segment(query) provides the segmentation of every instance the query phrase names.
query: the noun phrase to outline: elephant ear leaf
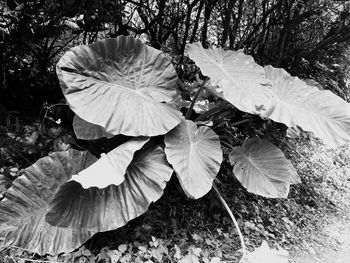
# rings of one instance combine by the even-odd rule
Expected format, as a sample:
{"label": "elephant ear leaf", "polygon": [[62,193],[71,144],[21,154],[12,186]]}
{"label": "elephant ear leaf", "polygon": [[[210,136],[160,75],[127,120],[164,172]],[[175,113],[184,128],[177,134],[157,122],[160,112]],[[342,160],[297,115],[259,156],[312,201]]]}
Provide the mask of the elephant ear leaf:
{"label": "elephant ear leaf", "polygon": [[235,176],[246,189],[249,192],[266,197],[273,198],[284,198],[288,195],[291,177],[291,164],[280,149],[267,141],[253,138],[255,139],[249,139],[244,142],[242,147],[234,147],[229,157],[230,161],[233,166],[233,172]]}
{"label": "elephant ear leaf", "polygon": [[296,77],[291,77],[291,75],[283,69],[274,68],[271,66],[265,66],[265,76],[273,82],[273,91],[276,97],[270,109],[262,113],[262,116],[267,117],[277,122],[283,123],[289,127],[300,127],[305,131],[312,132],[321,139],[328,145],[334,147],[345,143],[350,140],[350,104],[346,102],[335,94],[328,90],[319,90],[319,88],[310,86],[303,81]]}
{"label": "elephant ear leaf", "polygon": [[[57,64],[57,73],[63,93],[71,109],[81,118],[88,122],[102,127],[107,133],[115,135],[121,134],[131,136],[154,136],[164,134],[176,126],[180,121],[181,113],[167,104],[172,102],[179,96],[176,89],[177,75],[170,61],[161,51],[149,47],[133,37],[121,36],[115,39],[106,39],[93,44],[74,47],[63,56]],[[96,137],[96,134],[91,136]]]}
{"label": "elephant ear leaf", "polygon": [[94,187],[85,190],[79,183],[72,181],[62,185],[51,202],[51,210],[46,214],[46,219],[50,224],[65,227],[79,227],[88,231],[98,232],[111,230],[123,226],[129,221],[137,217],[146,211],[151,203],[159,199],[162,195],[167,182],[170,178],[173,172],[166,160],[164,152],[162,148],[148,143],[141,150],[136,153],[132,162],[127,169],[124,182],[118,186],[114,185],[101,189]]}
{"label": "elephant ear leaf", "polygon": [[224,50],[220,48],[215,48],[204,49],[198,41],[197,43],[187,45],[185,52],[200,68],[203,74],[210,77],[211,84],[219,86],[222,90],[222,97],[232,104],[237,108],[242,111],[254,114],[260,114],[268,108],[273,95],[271,91],[271,81],[265,78],[264,69],[256,63],[252,57],[245,54],[241,51]]}
{"label": "elephant ear leaf", "polygon": [[107,138],[111,138],[115,135],[106,132],[104,128],[98,125],[90,123],[84,120],[77,115],[75,115],[73,119],[73,126],[74,132],[77,138],[83,140],[94,140],[99,139],[104,137]]}
{"label": "elephant ear leaf", "polygon": [[223,156],[218,135],[212,130],[205,126],[198,127],[195,123],[191,121],[183,119],[179,125],[165,136],[165,153],[170,164],[172,164],[180,183],[187,196],[194,199],[197,199],[203,196],[211,189],[213,181],[219,171]]}
{"label": "elephant ear leaf", "polygon": [[48,209],[49,203],[58,187],[69,179],[71,175],[76,173],[95,162],[97,159],[87,152],[81,152],[74,150],[69,151],[53,153],[46,157],[39,159],[36,163],[22,171],[20,176],[13,181],[12,186],[5,191],[4,197],[0,202],[0,243],[4,246],[17,246],[41,255],[46,254],[57,254],[63,252],[69,252],[73,250],[89,239],[95,233],[84,229],[62,228],[50,225],[45,220],[45,216]]}
{"label": "elephant ear leaf", "polygon": [[148,137],[137,137],[139,138],[134,138],[125,143],[122,144],[106,154],[102,153],[100,158],[95,163],[78,173],[72,176],[71,181],[75,181],[81,184],[82,187],[86,189],[92,187],[104,188],[112,184],[117,185],[121,184],[124,180],[125,173],[127,168],[131,162],[133,158],[135,152],[142,148],[143,146],[149,139]]}

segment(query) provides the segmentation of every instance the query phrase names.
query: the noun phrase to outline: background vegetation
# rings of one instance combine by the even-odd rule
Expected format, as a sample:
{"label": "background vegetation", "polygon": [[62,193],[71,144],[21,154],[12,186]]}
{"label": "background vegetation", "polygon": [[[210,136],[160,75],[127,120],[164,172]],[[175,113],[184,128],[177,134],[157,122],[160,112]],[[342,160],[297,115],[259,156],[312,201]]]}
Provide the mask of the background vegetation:
{"label": "background vegetation", "polygon": [[[63,122],[66,130],[71,131],[71,113],[59,103],[63,98],[55,70],[55,64],[63,53],[72,46],[91,43],[103,38],[130,35],[139,37],[150,45],[167,52],[183,81],[193,80],[196,69],[193,62],[183,55],[186,43],[200,41],[203,46],[215,45],[234,50],[243,49],[246,54],[252,55],[259,64],[285,68],[293,75],[321,84],[323,88],[331,90],[346,100],[350,100],[349,50],[350,36],[350,3],[345,0],[230,0],[176,0],[170,1],[158,0],[125,1],[101,0],[49,0],[17,1],[7,0],[0,4],[0,154],[0,173],[7,177],[15,176],[18,169],[28,166],[54,148],[64,147],[74,139],[63,130],[57,124]],[[319,193],[316,186],[327,180],[328,170],[316,176],[314,172],[322,169],[309,167],[302,178],[304,182],[312,182],[307,186],[299,186],[291,191],[291,199],[287,201],[270,201],[247,194],[242,188],[235,186],[244,197],[234,197],[231,204],[239,218],[249,219],[242,226],[245,233],[251,237],[253,247],[261,241],[258,237],[270,237],[282,244],[299,243],[299,236],[295,236],[293,231],[312,221],[316,226],[318,221],[314,218],[300,218],[303,212],[318,207],[331,210],[333,201]],[[133,238],[146,242],[151,239],[149,231],[163,240],[172,235],[176,236],[175,243],[163,245],[174,249],[169,252],[173,258],[176,252],[176,245],[196,255],[195,247],[212,247],[216,252],[210,256],[219,256],[237,248],[223,248],[224,240],[237,237],[230,233],[229,225],[217,204],[209,198],[196,205],[183,198],[169,193],[163,197],[177,206],[173,210],[161,200],[156,206],[162,206],[162,219],[157,224],[173,224],[174,233],[165,232],[155,225],[148,226],[157,216],[154,208],[130,227],[137,225]],[[201,226],[198,233],[188,232],[190,227],[205,222],[212,223],[209,229],[216,232],[219,226],[225,226],[222,232],[212,233],[215,238],[199,233],[208,226]],[[344,154],[337,152],[332,158],[344,169]],[[210,202],[210,211],[218,211],[211,222],[207,219],[211,213],[205,210],[206,202]],[[101,248],[114,242],[107,238],[94,247]],[[157,247],[153,243],[146,246],[146,253],[152,253],[152,249]],[[198,220],[187,220],[191,213],[198,213]],[[190,249],[183,244],[193,241],[196,246]],[[93,151],[97,145],[83,145]],[[294,158],[310,158],[299,156],[300,152],[294,154]],[[221,245],[215,244],[214,240],[221,240]],[[307,167],[315,164],[305,161]],[[271,219],[271,213],[280,215]],[[123,244],[133,240],[121,240]],[[103,143],[99,142],[99,147],[104,147]],[[341,183],[336,181],[335,188]]]}
{"label": "background vegetation", "polygon": [[0,12],[0,57],[1,61],[0,90],[1,116],[5,116],[7,111],[16,111],[37,117],[44,102],[55,103],[62,97],[55,73],[55,64],[62,53],[71,46],[90,43],[102,38],[129,35],[140,37],[154,47],[168,52],[180,72],[189,63],[182,57],[186,43],[199,41],[205,46],[212,44],[236,50],[243,49],[248,54],[253,55],[257,62],[262,65],[269,64],[287,69],[291,73],[307,79],[312,77],[327,89],[331,89],[344,98],[348,98],[348,81],[349,57],[348,44],[350,37],[350,2],[343,0],[336,1],[324,0],[300,1],[294,0],[215,0],[131,1],[90,0],[76,1],[54,1],[50,0],[36,1],[2,1]]}

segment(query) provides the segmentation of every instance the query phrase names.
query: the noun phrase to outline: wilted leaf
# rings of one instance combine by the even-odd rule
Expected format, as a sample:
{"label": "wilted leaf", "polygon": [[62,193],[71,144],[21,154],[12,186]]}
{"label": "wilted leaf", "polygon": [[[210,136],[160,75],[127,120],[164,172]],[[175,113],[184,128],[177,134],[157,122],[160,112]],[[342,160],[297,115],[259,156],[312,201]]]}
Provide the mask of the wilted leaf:
{"label": "wilted leaf", "polygon": [[253,252],[249,252],[243,260],[242,263],[288,263],[289,254],[286,250],[280,249],[282,250],[278,250],[270,249],[266,241],[263,241],[261,246],[257,248]]}
{"label": "wilted leaf", "polygon": [[115,135],[122,134],[132,136],[153,136],[167,133],[179,123],[181,115],[177,110],[160,102],[172,102],[178,95],[176,89],[177,75],[171,63],[163,53],[142,43],[141,41],[131,37],[121,36],[115,39],[106,39],[87,46],[74,47],[61,58],[57,65],[57,74],[59,78],[62,90],[71,109],[80,117],[88,122],[101,126],[109,133]]}
{"label": "wilted leaf", "polygon": [[128,221],[137,217],[146,211],[149,205],[161,197],[167,181],[169,180],[173,171],[169,166],[165,158],[164,151],[158,146],[152,146],[152,144],[147,144],[144,148],[136,153],[132,162],[127,169],[124,182],[118,186],[112,185],[102,189],[95,188],[83,189],[79,183],[72,181],[65,184],[57,191],[55,196],[51,203],[51,210],[47,213],[46,220],[53,225],[65,227],[78,227],[98,232],[111,230],[125,225]]}
{"label": "wilted leaf", "polygon": [[180,125],[179,125],[165,136],[165,150],[168,161],[173,167],[176,173],[180,183],[187,196],[196,199],[201,197],[204,195],[211,189],[213,181],[219,171],[223,156],[218,135],[214,131],[207,127],[203,126],[197,128],[196,124],[191,121],[183,119]]}
{"label": "wilted leaf", "polygon": [[273,94],[271,91],[271,82],[265,78],[263,67],[256,64],[251,56],[246,55],[241,51],[224,50],[220,48],[216,48],[204,49],[199,42],[187,45],[185,53],[199,66],[203,74],[210,77],[211,85],[217,85],[222,89],[223,93],[222,97],[228,101],[240,110],[250,113],[256,114],[260,114],[269,107]]}
{"label": "wilted leaf", "polygon": [[249,139],[245,141],[242,147],[238,146],[233,149],[229,156],[231,164],[233,165],[233,172],[235,176],[248,191],[252,193],[271,198],[287,197],[289,191],[290,179],[290,163],[281,150],[277,147],[267,141],[253,138],[255,139]]}
{"label": "wilted leaf", "polygon": [[75,181],[81,184],[82,187],[86,189],[92,187],[104,188],[112,184],[117,185],[121,184],[124,180],[124,176],[127,168],[131,162],[133,158],[135,152],[142,148],[145,143],[150,139],[146,137],[137,137],[139,138],[134,138],[122,144],[106,154],[102,153],[100,158],[94,163],[90,166],[78,173],[72,176],[71,181]]}
{"label": "wilted leaf", "polygon": [[48,204],[58,187],[69,179],[72,174],[76,173],[92,164],[97,159],[88,153],[71,150],[64,152],[58,152],[40,159],[33,165],[23,170],[18,178],[13,181],[12,185],[5,193],[5,198],[0,201],[0,242],[5,246],[18,246],[39,254],[69,252],[79,246],[93,235],[94,232],[80,229],[66,228],[65,229],[53,226],[45,222],[45,215],[48,209]]}
{"label": "wilted leaf", "polygon": [[303,81],[296,77],[291,77],[290,74],[283,69],[279,69],[268,66],[265,69],[266,77],[273,82],[273,91],[276,96],[271,107],[266,111],[262,113],[262,116],[267,117],[277,122],[281,122],[290,127],[300,126],[305,131],[310,131],[330,146],[335,146],[343,144],[350,140],[350,105],[342,99],[328,90],[319,90],[318,88],[309,86]]}

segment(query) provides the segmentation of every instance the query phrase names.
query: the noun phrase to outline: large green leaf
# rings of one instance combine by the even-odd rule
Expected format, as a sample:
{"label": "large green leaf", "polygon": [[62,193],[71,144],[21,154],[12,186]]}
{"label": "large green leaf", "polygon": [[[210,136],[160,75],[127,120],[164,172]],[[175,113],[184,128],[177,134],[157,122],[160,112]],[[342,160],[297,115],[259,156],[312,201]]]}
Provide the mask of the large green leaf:
{"label": "large green leaf", "polygon": [[76,136],[78,139],[87,140],[93,140],[98,139],[103,137],[110,138],[114,136],[114,135],[107,132],[106,132],[104,128],[98,125],[90,123],[82,119],[77,115],[75,115],[73,119],[73,124],[74,132]]}
{"label": "large green leaf", "polygon": [[292,172],[289,160],[284,155],[280,149],[267,141],[258,139],[247,139],[242,146],[234,147],[229,157],[230,161],[233,166],[233,172],[235,176],[249,192],[263,196],[272,198],[287,197],[289,189]]}
{"label": "large green leaf", "polygon": [[223,156],[218,135],[212,130],[206,126],[202,126],[198,128],[196,124],[191,121],[183,119],[179,125],[165,136],[165,153],[170,164],[172,164],[180,183],[184,191],[188,197],[196,199],[201,197],[204,195],[211,189],[213,181],[219,171]]}
{"label": "large green leaf", "polygon": [[79,183],[86,189],[92,187],[104,188],[112,184],[117,185],[121,184],[124,180],[125,173],[127,168],[131,162],[133,158],[135,152],[142,148],[145,143],[150,139],[147,137],[137,137],[139,138],[134,138],[125,143],[122,144],[106,154],[102,153],[100,158],[94,163],[85,169],[78,173],[72,176],[71,180],[75,181]]}
{"label": "large green leaf", "polygon": [[144,44],[139,40],[129,37],[121,36],[115,39],[107,39],[95,43],[91,45],[74,47],[61,58],[57,65],[57,74],[64,94],[71,109],[80,117],[88,122],[104,127],[105,131],[114,135],[122,134],[132,136],[153,136],[167,133],[179,123],[181,115],[178,111],[161,102],[171,102],[178,96],[176,88],[177,75],[171,63],[162,52]]}
{"label": "large green leaf", "polygon": [[84,189],[79,183],[72,181],[65,184],[59,189],[51,203],[52,205],[50,212],[46,216],[46,220],[53,225],[57,225],[63,227],[78,227],[92,231],[108,231],[123,226],[130,220],[135,218],[145,212],[150,204],[160,198],[166,185],[173,172],[166,160],[164,152],[161,147],[147,144],[144,148],[136,153],[132,162],[126,172],[125,179],[123,183],[117,186],[111,185],[103,189],[95,188]]}
{"label": "large green leaf", "polygon": [[48,204],[58,187],[69,179],[72,174],[76,173],[85,168],[97,159],[86,152],[81,152],[73,150],[64,152],[58,152],[38,160],[35,164],[25,169],[18,178],[14,180],[12,185],[4,194],[5,198],[0,201],[0,244],[4,246],[18,246],[39,254],[67,252],[71,251],[79,246],[95,233],[84,229],[64,228],[53,226],[45,222],[45,215],[48,209]]}
{"label": "large green leaf", "polygon": [[273,95],[271,91],[271,82],[265,78],[264,69],[253,61],[255,60],[250,56],[246,55],[241,51],[224,50],[220,48],[215,48],[204,49],[200,43],[196,43],[187,45],[185,52],[200,68],[203,74],[209,76],[212,85],[217,85],[222,89],[223,93],[222,97],[228,101],[240,110],[250,113],[256,114],[260,114],[266,110],[269,106]]}
{"label": "large green leaf", "polygon": [[260,115],[267,117],[277,122],[281,122],[290,127],[300,126],[303,130],[313,132],[318,137],[322,139],[328,146],[336,146],[346,143],[350,138],[350,105],[339,97],[327,90],[320,90],[316,87],[309,86],[303,81],[296,77],[291,77],[290,74],[283,69],[278,69],[268,65],[265,69],[266,77],[273,81],[273,90],[276,96],[271,107]]}

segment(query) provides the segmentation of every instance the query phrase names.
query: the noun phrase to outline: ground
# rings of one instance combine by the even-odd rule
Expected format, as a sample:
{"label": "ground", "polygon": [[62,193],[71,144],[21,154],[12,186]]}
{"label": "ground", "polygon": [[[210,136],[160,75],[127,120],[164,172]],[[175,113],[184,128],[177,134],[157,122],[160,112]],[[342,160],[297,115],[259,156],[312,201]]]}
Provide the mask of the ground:
{"label": "ground", "polygon": [[[302,180],[301,184],[292,185],[288,199],[271,199],[259,197],[247,192],[233,176],[229,164],[224,164],[216,184],[233,212],[243,233],[245,242],[249,251],[256,249],[264,240],[273,248],[282,248],[290,253],[290,263],[350,263],[350,147],[346,146],[333,150],[327,148],[314,139],[306,137],[299,140],[284,141],[279,146],[292,161]],[[122,262],[171,262],[192,263],[203,262],[207,263],[224,262],[232,263],[239,262],[242,252],[237,232],[225,210],[218,201],[213,191],[199,200],[190,200],[185,197],[176,180],[171,180],[163,197],[150,207],[149,211],[121,229],[96,235],[77,251],[67,255],[40,257],[16,248],[7,248],[2,251],[2,258],[7,257],[7,262],[20,262],[19,257],[34,260],[44,260],[52,262]]]}
{"label": "ground", "polygon": [[326,214],[324,220],[324,225],[319,232],[314,232],[312,236],[309,237],[309,243],[306,243],[307,250],[298,253],[292,258],[291,262],[296,263],[350,263],[350,186],[349,180],[348,179],[343,188],[339,189],[342,200],[338,203],[337,212],[333,214]]}

